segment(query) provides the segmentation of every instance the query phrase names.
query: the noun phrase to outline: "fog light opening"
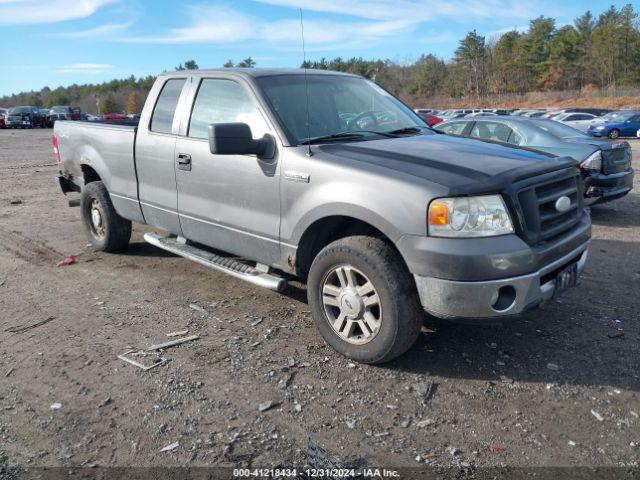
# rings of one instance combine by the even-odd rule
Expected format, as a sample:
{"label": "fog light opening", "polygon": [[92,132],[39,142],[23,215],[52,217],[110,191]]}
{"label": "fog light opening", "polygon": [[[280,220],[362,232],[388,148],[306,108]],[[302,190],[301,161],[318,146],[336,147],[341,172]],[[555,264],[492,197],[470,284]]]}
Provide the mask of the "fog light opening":
{"label": "fog light opening", "polygon": [[494,300],[492,306],[493,309],[498,312],[503,312],[510,309],[515,304],[516,296],[517,296],[515,288],[511,285],[507,285],[499,288],[494,294],[492,300]]}

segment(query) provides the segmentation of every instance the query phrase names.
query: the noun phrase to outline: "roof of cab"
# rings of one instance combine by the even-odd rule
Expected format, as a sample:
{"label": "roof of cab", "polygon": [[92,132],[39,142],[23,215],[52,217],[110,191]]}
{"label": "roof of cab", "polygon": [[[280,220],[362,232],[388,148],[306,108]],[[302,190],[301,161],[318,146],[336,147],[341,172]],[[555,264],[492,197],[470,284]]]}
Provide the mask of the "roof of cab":
{"label": "roof of cab", "polygon": [[[203,76],[215,74],[236,74],[236,75],[256,78],[261,77],[284,75],[305,75],[305,69],[297,68],[220,68],[216,69],[181,70],[179,71],[162,73],[160,76],[176,76],[180,77],[186,75]],[[349,73],[328,70],[306,69],[307,75],[332,75],[357,77],[357,75]]]}

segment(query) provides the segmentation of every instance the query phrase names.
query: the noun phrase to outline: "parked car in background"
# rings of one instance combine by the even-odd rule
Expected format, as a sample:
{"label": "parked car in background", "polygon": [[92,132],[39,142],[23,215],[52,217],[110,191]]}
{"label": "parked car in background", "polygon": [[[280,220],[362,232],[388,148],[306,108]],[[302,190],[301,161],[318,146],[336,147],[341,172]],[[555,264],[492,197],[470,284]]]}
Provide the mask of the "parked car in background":
{"label": "parked car in background", "polygon": [[575,108],[570,108],[558,109],[550,111],[544,115],[544,118],[552,118],[561,114],[568,113],[589,113],[594,115],[598,117],[606,114],[612,111],[610,109],[588,108],[583,108],[577,107]]}
{"label": "parked car in background", "polygon": [[418,117],[420,117],[428,126],[432,126],[437,124],[443,121],[443,118],[441,118],[433,114],[429,113],[417,113]]}
{"label": "parked car in background", "polygon": [[590,113],[565,113],[559,115],[552,118],[552,120],[560,122],[569,126],[577,129],[583,132],[586,132],[592,124],[595,119],[600,118]]}
{"label": "parked car in background", "polygon": [[102,120],[107,121],[116,121],[125,120],[126,116],[122,114],[118,113],[110,113],[106,114],[102,114]]}
{"label": "parked car in background", "polygon": [[603,122],[593,124],[588,128],[587,133],[592,136],[597,137],[607,137],[612,139],[616,139],[620,137],[630,137],[635,136],[637,131],[640,127],[640,111],[627,111],[619,115],[613,116],[608,119],[603,118]]}
{"label": "parked car in background", "polygon": [[4,108],[0,108],[0,129],[2,129],[6,128],[5,118],[7,111],[8,110]]}
{"label": "parked car in background", "polygon": [[526,112],[522,115],[523,117],[530,118],[537,118],[542,117],[547,114],[548,110],[531,110],[533,111]]}
{"label": "parked car in background", "polygon": [[45,128],[46,124],[46,118],[42,115],[37,107],[27,106],[18,106],[9,109],[5,121],[7,128],[33,128],[37,126]]}
{"label": "parked car in background", "polygon": [[631,148],[627,142],[613,142],[595,139],[576,129],[552,120],[502,116],[500,117],[482,117],[458,119],[436,125],[436,130],[455,135],[516,146],[547,153],[553,156],[568,156],[579,162],[585,184],[584,196],[588,204],[613,200],[624,196],[632,189],[634,172],[631,166]]}
{"label": "parked car in background", "polygon": [[47,118],[47,126],[52,127],[56,121],[61,120],[82,120],[81,109],[68,106],[53,106],[49,111]]}

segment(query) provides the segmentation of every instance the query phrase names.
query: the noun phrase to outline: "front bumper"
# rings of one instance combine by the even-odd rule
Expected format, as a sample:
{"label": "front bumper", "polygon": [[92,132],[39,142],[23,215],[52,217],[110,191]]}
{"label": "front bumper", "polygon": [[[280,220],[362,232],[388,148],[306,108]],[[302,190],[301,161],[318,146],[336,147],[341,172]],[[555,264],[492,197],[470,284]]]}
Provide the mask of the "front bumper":
{"label": "front bumper", "polygon": [[605,130],[593,130],[589,129],[586,133],[591,136],[596,137],[606,137],[608,134],[609,133]]}
{"label": "front bumper", "polygon": [[509,278],[484,281],[457,281],[414,275],[418,292],[422,306],[429,313],[440,318],[492,318],[516,315],[535,308],[553,297],[556,290],[556,276],[559,271],[577,261],[578,275],[583,271],[586,264],[589,243],[588,241],[571,252],[533,273]]}
{"label": "front bumper", "polygon": [[588,204],[601,203],[617,199],[624,196],[632,190],[633,186],[634,170],[630,168],[628,170],[618,173],[606,175],[604,174],[591,174],[585,178],[585,196]]}
{"label": "front bumper", "polygon": [[6,125],[7,127],[24,126],[31,126],[33,122],[26,120],[17,121],[13,120],[15,121],[6,121]]}

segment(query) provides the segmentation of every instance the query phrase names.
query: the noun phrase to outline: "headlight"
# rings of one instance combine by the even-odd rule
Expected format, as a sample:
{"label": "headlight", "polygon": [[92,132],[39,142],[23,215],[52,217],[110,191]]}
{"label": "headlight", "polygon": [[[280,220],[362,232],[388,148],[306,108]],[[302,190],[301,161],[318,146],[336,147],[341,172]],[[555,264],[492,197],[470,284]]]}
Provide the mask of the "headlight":
{"label": "headlight", "polygon": [[604,125],[600,125],[595,128],[597,130],[604,130],[605,128],[605,126]]}
{"label": "headlight", "polygon": [[449,198],[436,199],[430,203],[428,215],[429,235],[443,237],[487,237],[513,233],[514,229],[507,209],[500,195],[487,195],[485,196]]}
{"label": "headlight", "polygon": [[602,170],[602,151],[598,150],[591,155],[579,165],[584,169],[599,172]]}

